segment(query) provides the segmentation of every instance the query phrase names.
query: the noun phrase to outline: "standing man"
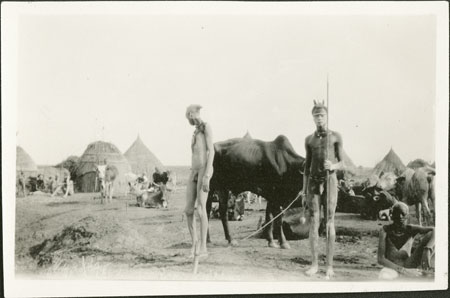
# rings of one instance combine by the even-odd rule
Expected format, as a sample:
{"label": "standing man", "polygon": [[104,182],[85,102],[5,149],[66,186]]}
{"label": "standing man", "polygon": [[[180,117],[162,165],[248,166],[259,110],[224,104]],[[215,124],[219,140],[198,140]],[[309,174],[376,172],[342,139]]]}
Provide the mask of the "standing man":
{"label": "standing man", "polygon": [[[198,246],[197,253],[201,256],[207,256],[207,249],[206,245],[208,228],[208,221],[206,209],[206,205],[209,189],[209,184],[213,171],[214,148],[213,144],[211,127],[200,118],[201,105],[191,105],[187,107],[186,114],[189,124],[196,127],[193,135],[191,144],[192,154],[191,171],[189,179],[187,183],[187,190],[185,214],[186,214],[189,231],[192,239],[192,257]],[[196,229],[194,215],[195,207],[200,219],[200,242],[199,244]]]}
{"label": "standing man", "polygon": [[[312,265],[305,273],[310,276],[316,274],[318,270],[318,249],[320,218],[320,214],[321,206],[324,206],[326,229],[327,234],[326,253],[326,278],[329,279],[334,275],[333,266],[333,262],[335,235],[334,219],[337,201],[337,183],[336,170],[343,169],[342,156],[342,139],[339,133],[329,130],[327,126],[327,107],[322,103],[314,101],[314,106],[312,110],[313,119],[316,126],[316,131],[307,137],[305,141],[306,157],[303,190],[310,219],[310,223],[309,239],[312,255]],[[327,171],[329,175],[327,181]]]}
{"label": "standing man", "polygon": [[18,195],[19,195],[21,191],[24,197],[26,197],[27,196],[26,191],[26,179],[24,174],[22,170],[18,178],[18,185],[19,189],[18,191]]}

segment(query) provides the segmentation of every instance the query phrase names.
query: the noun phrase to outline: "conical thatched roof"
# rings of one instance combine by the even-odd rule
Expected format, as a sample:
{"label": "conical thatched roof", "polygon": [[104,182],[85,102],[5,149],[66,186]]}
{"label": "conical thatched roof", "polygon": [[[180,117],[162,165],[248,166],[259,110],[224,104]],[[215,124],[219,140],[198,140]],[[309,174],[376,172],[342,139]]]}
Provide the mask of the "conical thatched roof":
{"label": "conical thatched roof", "polygon": [[247,131],[243,138],[246,139],[252,139],[251,135],[250,135],[249,131]]}
{"label": "conical thatched roof", "polygon": [[24,149],[19,146],[16,146],[16,171],[21,171],[29,173],[36,173],[38,169],[37,166],[31,157]]}
{"label": "conical thatched roof", "polygon": [[151,152],[138,135],[137,139],[135,141],[127,151],[126,151],[124,155],[130,164],[132,169],[133,173],[138,174],[145,173],[150,176],[155,170],[155,167],[159,167],[163,171],[164,167],[161,161]]}
{"label": "conical thatched roof", "polygon": [[80,159],[77,170],[76,169],[77,183],[77,188],[83,192],[91,192],[98,191],[97,184],[95,183],[96,171],[96,165],[105,165],[103,164],[113,165],[118,169],[119,175],[115,178],[114,193],[120,195],[127,192],[127,182],[124,174],[131,172],[131,167],[127,160],[116,146],[111,143],[100,141],[90,143]]}
{"label": "conical thatched roof", "polygon": [[393,149],[391,148],[387,155],[383,158],[383,160],[376,165],[374,169],[374,174],[378,175],[382,172],[392,172],[398,176],[402,174],[406,169],[405,165],[403,163],[396,153],[395,153]]}
{"label": "conical thatched roof", "polygon": [[100,141],[89,144],[87,148],[83,154],[80,158],[79,162],[79,166],[77,170],[77,175],[82,175],[88,172],[95,172],[96,170],[95,165],[102,165],[106,164],[119,165],[129,167],[129,163],[119,150],[114,144],[106,142]]}

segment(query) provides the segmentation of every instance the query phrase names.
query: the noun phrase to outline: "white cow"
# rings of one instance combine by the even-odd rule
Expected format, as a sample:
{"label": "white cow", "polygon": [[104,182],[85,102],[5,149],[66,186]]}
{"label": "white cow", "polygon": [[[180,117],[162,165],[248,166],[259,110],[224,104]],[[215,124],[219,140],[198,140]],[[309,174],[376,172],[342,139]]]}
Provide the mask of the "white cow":
{"label": "white cow", "polygon": [[107,201],[112,202],[112,198],[114,189],[114,182],[119,173],[118,174],[118,169],[113,165],[97,165],[96,167],[97,179],[100,184],[101,198],[101,200],[102,204],[104,199]]}

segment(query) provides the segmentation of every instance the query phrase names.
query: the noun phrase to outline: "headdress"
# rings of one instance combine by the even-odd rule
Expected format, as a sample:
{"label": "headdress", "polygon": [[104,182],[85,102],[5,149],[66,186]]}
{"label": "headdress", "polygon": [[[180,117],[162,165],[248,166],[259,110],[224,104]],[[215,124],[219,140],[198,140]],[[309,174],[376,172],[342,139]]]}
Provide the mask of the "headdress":
{"label": "headdress", "polygon": [[312,114],[327,113],[327,108],[324,104],[324,101],[321,102],[319,101],[314,100],[314,106],[312,110]]}

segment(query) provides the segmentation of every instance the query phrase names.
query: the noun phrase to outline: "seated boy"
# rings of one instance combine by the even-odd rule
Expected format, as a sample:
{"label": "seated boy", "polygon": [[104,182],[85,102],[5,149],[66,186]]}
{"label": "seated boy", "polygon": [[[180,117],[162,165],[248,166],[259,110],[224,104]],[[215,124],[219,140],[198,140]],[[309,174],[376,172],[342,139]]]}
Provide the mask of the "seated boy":
{"label": "seated boy", "polygon": [[[410,277],[417,277],[422,275],[422,272],[418,270],[419,266],[424,271],[431,269],[431,259],[434,254],[435,240],[435,233],[433,227],[425,227],[407,224],[409,209],[405,203],[397,202],[392,209],[392,219],[393,223],[385,226],[381,229],[379,237],[378,256],[378,263],[388,268],[392,269],[389,275],[395,277],[400,274]],[[412,247],[416,234],[424,234],[418,245],[412,254]],[[385,273],[387,269],[383,269]]]}

